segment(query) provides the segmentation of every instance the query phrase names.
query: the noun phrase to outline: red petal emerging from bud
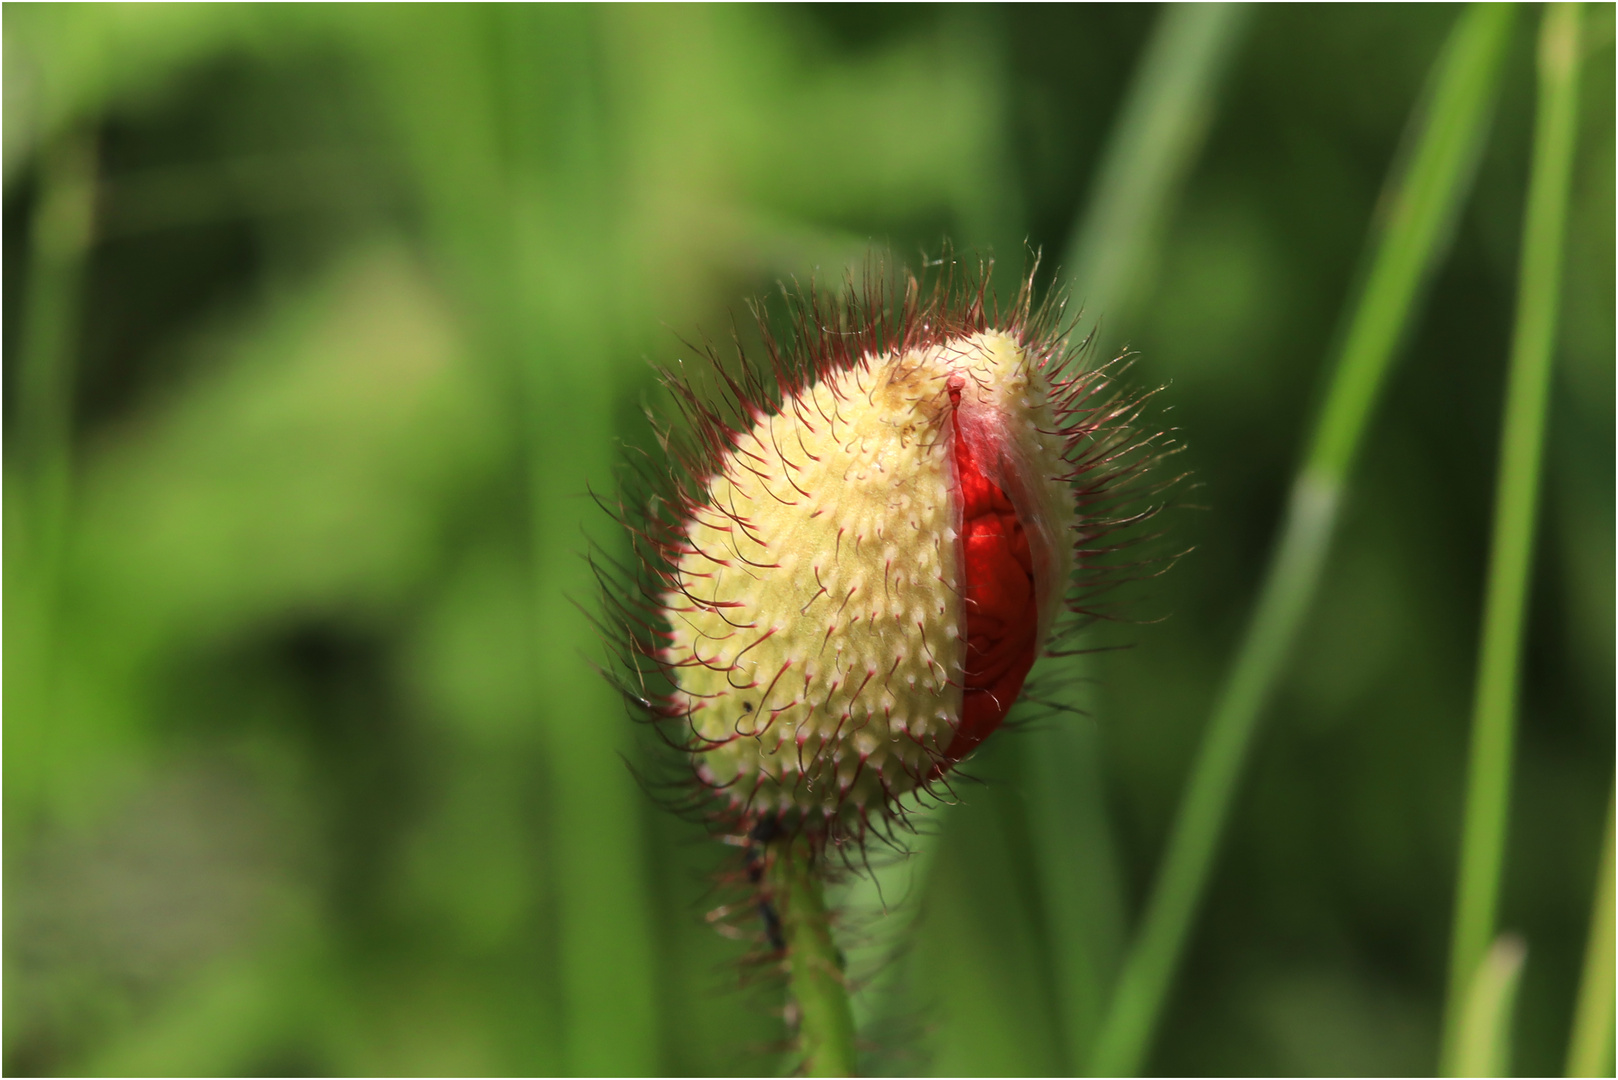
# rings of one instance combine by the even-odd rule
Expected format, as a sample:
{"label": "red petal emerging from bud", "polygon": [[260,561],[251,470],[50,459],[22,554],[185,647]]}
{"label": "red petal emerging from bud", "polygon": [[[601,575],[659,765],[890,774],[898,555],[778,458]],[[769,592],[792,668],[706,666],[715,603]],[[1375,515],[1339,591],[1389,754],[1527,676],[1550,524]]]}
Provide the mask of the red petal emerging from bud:
{"label": "red petal emerging from bud", "polygon": [[[954,456],[962,519],[961,535],[966,637],[966,653],[961,721],[944,754],[950,762],[960,760],[997,728],[1016,699],[1038,652],[1039,599],[1027,536],[1008,496],[985,475],[969,443],[956,433]],[[951,396],[958,402],[958,389]]]}

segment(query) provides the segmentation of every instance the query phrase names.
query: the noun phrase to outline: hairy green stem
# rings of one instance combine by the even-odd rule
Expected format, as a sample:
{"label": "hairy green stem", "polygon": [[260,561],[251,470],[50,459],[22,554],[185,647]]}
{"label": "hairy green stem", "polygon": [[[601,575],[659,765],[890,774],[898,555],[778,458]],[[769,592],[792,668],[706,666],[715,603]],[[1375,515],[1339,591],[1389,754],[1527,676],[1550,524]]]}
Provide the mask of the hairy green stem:
{"label": "hairy green stem", "polygon": [[1618,946],[1618,928],[1615,924],[1615,871],[1615,800],[1618,794],[1617,789],[1609,799],[1603,848],[1597,874],[1585,959],[1570,1038],[1565,1072],[1568,1077],[1590,1077],[1610,1074],[1613,1048],[1615,991],[1615,950]]}
{"label": "hairy green stem", "polygon": [[1308,456],[1291,492],[1279,542],[1266,573],[1259,600],[1205,734],[1139,934],[1127,958],[1090,1062],[1095,1075],[1133,1075],[1140,1070],[1204,890],[1256,726],[1316,587],[1336,523],[1341,492],[1387,372],[1422,287],[1447,245],[1450,227],[1468,189],[1485,131],[1511,16],[1509,9],[1481,3],[1463,12],[1435,66],[1430,92],[1418,108],[1413,153],[1396,165],[1384,202],[1386,215],[1369,272],[1356,305]]}
{"label": "hairy green stem", "polygon": [[811,1076],[852,1076],[855,1072],[855,1031],[842,954],[833,939],[818,862],[810,843],[800,838],[774,845],[770,870],[771,893],[778,910],[789,966],[790,991],[798,1019],[799,1046],[804,1062],[804,1071]]}
{"label": "hairy green stem", "polygon": [[1507,827],[1520,659],[1559,296],[1564,236],[1576,130],[1579,11],[1577,4],[1557,4],[1545,10],[1539,48],[1540,88],[1522,251],[1516,317],[1503,427],[1490,564],[1476,678],[1470,756],[1446,1010],[1444,1066],[1450,1075],[1460,1075],[1460,1026],[1468,988],[1494,934]]}

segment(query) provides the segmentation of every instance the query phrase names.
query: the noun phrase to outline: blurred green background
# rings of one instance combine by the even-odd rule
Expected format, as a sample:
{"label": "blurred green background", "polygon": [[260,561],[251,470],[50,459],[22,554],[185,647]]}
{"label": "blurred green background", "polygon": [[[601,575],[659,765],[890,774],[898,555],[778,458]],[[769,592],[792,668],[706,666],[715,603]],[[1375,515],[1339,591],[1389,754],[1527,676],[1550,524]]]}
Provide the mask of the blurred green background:
{"label": "blurred green background", "polygon": [[[872,249],[995,253],[1002,292],[1038,247],[1048,282],[1065,254],[1157,10],[1150,7],[7,6],[4,17],[5,727],[5,1072],[24,1074],[775,1073],[782,1067],[779,993],[736,966],[744,948],[706,925],[724,849],[641,793],[619,755],[644,761],[648,742],[597,675],[586,543],[621,544],[586,489],[611,490],[622,444],[653,445],[642,407],[665,408],[652,369],[747,321],[744,301],[788,277],[836,281]],[[1465,748],[1534,98],[1534,17],[1521,13],[1474,190],[1379,409],[1323,585],[1258,748],[1149,1068],[1158,1073],[1422,1074],[1434,1068],[1456,865]],[[1140,351],[1133,379],[1160,394],[1197,486],[1165,520],[1188,558],[1130,597],[1138,616],[1092,664],[1091,732],[1109,824],[1110,865],[1079,873],[1116,884],[1122,923],[1140,909],[1214,692],[1249,609],[1391,161],[1455,8],[1403,6],[1262,7],[1241,26],[1197,153],[1138,274],[1103,315],[1107,344]],[[1611,6],[1592,7],[1502,918],[1529,946],[1515,1040],[1519,1073],[1558,1071],[1570,1019],[1614,754],[1614,98]],[[872,1005],[872,1071],[1003,1074],[1071,1072],[1043,940],[1066,913],[1041,900],[1022,731],[992,740],[947,816],[934,872],[906,901],[921,918],[890,938],[906,972]],[[83,244],[50,209],[76,191],[92,213]]]}

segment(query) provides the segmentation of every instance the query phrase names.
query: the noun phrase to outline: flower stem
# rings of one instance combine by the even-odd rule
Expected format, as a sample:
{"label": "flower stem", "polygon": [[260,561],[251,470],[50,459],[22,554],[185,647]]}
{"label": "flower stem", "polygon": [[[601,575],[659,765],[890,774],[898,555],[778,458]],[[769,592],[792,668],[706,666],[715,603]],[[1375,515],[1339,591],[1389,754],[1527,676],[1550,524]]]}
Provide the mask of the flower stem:
{"label": "flower stem", "polygon": [[791,996],[798,1015],[800,1049],[804,1060],[804,1072],[810,1076],[853,1076],[855,1071],[854,1026],[842,955],[833,939],[823,893],[823,884],[811,844],[801,837],[776,844],[771,869],[772,892],[778,908],[789,963]]}

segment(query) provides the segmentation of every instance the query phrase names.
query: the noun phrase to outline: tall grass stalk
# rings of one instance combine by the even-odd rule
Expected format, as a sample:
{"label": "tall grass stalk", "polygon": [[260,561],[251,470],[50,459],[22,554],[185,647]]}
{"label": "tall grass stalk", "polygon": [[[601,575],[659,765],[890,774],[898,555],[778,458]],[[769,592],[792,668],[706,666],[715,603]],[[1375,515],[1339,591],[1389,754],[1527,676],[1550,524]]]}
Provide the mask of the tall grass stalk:
{"label": "tall grass stalk", "polygon": [[60,601],[72,488],[73,396],[87,261],[94,231],[97,158],[95,139],[86,132],[70,130],[60,133],[44,146],[40,155],[39,188],[29,236],[29,268],[20,353],[18,388],[24,509],[21,545],[29,572],[21,590],[32,625],[22,637],[33,649],[23,680],[33,709],[42,717],[23,727],[42,732],[53,730],[56,673],[57,611]]}
{"label": "tall grass stalk", "polygon": [[1531,564],[1546,411],[1559,301],[1565,226],[1575,144],[1580,13],[1576,3],[1546,7],[1539,44],[1539,99],[1524,227],[1516,317],[1502,435],[1490,564],[1475,688],[1470,757],[1446,1009],[1444,1067],[1452,1076],[1461,1067],[1459,1029],[1468,987],[1494,933],[1507,826],[1522,633]]}
{"label": "tall grass stalk", "polygon": [[1127,958],[1090,1062],[1096,1075],[1134,1075],[1142,1065],[1202,894],[1256,727],[1317,584],[1337,520],[1343,487],[1401,336],[1405,333],[1424,283],[1445,250],[1454,218],[1463,202],[1484,137],[1512,13],[1507,8],[1480,3],[1462,12],[1436,63],[1429,91],[1416,111],[1412,152],[1396,164],[1383,200],[1384,223],[1375,240],[1370,270],[1357,300],[1308,454],[1293,485],[1281,532],[1253,614],[1204,736],[1139,933]]}
{"label": "tall grass stalk", "polygon": [[24,322],[19,385],[24,458],[35,484],[46,486],[65,484],[71,456],[72,397],[85,265],[94,225],[96,149],[93,137],[72,131],[60,134],[45,146],[40,156],[39,190],[29,236],[30,250],[27,309]]}
{"label": "tall grass stalk", "polygon": [[1154,257],[1185,180],[1205,140],[1217,99],[1217,90],[1250,13],[1245,4],[1213,3],[1168,6],[1159,16],[1113,126],[1085,212],[1076,225],[1064,255],[1069,294],[1091,319],[1105,321],[1116,331]]}
{"label": "tall grass stalk", "polygon": [[1584,964],[1571,1033],[1565,1073],[1570,1077],[1590,1077],[1611,1074],[1613,1060],[1614,1008],[1618,993],[1615,983],[1615,951],[1618,947],[1618,913],[1615,909],[1615,814],[1618,792],[1616,788],[1609,800],[1603,849],[1598,869]]}

